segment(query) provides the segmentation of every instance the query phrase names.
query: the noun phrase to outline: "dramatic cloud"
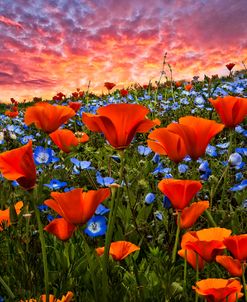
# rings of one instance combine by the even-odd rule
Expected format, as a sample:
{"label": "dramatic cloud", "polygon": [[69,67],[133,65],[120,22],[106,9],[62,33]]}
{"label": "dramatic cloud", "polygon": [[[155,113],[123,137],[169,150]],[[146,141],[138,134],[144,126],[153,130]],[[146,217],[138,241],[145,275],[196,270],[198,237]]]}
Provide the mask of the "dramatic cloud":
{"label": "dramatic cloud", "polygon": [[[247,60],[247,45],[246,41],[247,31],[247,9],[246,0],[185,0],[119,0],[49,0],[45,1],[17,0],[15,1],[2,1],[0,8],[0,74],[1,100],[7,100],[11,97],[22,99],[33,96],[39,96],[50,97],[60,91],[70,93],[78,87],[86,89],[89,82],[92,90],[101,92],[105,81],[115,82],[122,86],[132,82],[147,83],[155,80],[159,77],[163,60],[163,56],[167,51],[167,60],[172,66],[174,79],[190,79],[194,75],[228,74],[224,64],[231,62],[236,63],[236,69],[242,69],[241,62]],[[169,68],[166,73],[169,77]]]}

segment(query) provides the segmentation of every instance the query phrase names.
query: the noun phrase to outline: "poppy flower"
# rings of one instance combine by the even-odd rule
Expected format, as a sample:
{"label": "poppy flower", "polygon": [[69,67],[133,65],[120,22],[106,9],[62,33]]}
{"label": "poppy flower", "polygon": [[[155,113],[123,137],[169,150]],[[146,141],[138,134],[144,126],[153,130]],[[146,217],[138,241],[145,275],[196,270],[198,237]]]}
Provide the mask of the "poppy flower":
{"label": "poppy flower", "polygon": [[189,228],[194,225],[194,224],[203,212],[208,208],[209,208],[209,202],[207,201],[198,201],[200,202],[195,202],[190,205],[190,206],[183,209],[180,218],[180,227],[181,229],[185,229]]}
{"label": "poppy flower", "polygon": [[81,133],[81,137],[79,138],[76,137],[74,133],[70,130],[66,129],[59,129],[53,132],[49,135],[52,140],[60,149],[66,153],[69,153],[73,147],[77,146],[79,143],[83,143],[88,141],[89,139],[88,135],[85,133]]}
{"label": "poppy flower", "polygon": [[[11,224],[10,217],[10,208],[8,208],[4,210],[0,210],[0,230],[1,232],[3,229],[1,226],[2,225],[4,224],[9,226]],[[21,201],[17,202],[14,206],[17,216],[21,211],[22,206],[23,208],[23,203],[24,202]]]}
{"label": "poppy flower", "polygon": [[4,152],[0,154],[0,170],[2,174],[6,179],[11,180],[16,180],[23,188],[28,190],[32,189],[35,185],[36,181],[36,169],[33,156],[32,147],[32,141],[29,141],[27,144],[19,148]]}
{"label": "poppy flower", "polygon": [[43,203],[48,206],[58,213],[63,218],[58,218],[54,220],[48,225],[45,228],[45,230],[53,234],[62,240],[66,240],[70,238],[75,230],[75,226],[85,224],[93,215],[96,209],[100,203],[110,196],[110,188],[105,188],[97,190],[91,190],[87,192],[83,192],[83,189],[79,188],[64,193],[54,192],[51,193],[51,197],[54,199],[48,199]]}
{"label": "poppy flower", "polygon": [[75,111],[76,112],[79,110],[82,104],[79,102],[69,102],[69,107]]}
{"label": "poppy flower", "polygon": [[[124,241],[119,241],[115,242],[112,242],[110,246],[109,254],[111,255],[113,259],[118,261],[122,260],[128,256],[130,254],[138,250],[140,250],[140,247],[135,245],[130,242]],[[104,247],[101,247],[96,249],[97,254],[100,256],[104,254]]]}
{"label": "poppy flower", "polygon": [[25,124],[29,126],[30,124],[34,123],[37,128],[42,129],[45,133],[50,133],[56,130],[62,125],[69,119],[75,115],[75,111],[72,109],[66,106],[62,106],[58,105],[54,106],[45,102],[40,102],[32,106],[27,108],[24,119]]}
{"label": "poppy flower", "polygon": [[216,262],[223,266],[230,274],[231,276],[240,277],[242,276],[243,270],[242,272],[241,262],[237,259],[232,258],[231,256],[219,255],[215,258]]}
{"label": "poppy flower", "polygon": [[196,194],[202,187],[202,185],[200,181],[188,180],[179,180],[170,178],[168,179],[164,179],[159,182],[158,187],[161,192],[168,197],[173,207],[178,210],[183,210],[190,202]]}
{"label": "poppy flower", "polygon": [[213,137],[221,131],[223,130],[224,126],[223,124],[219,124],[214,121],[198,117],[190,116],[186,116],[179,119],[179,123],[172,123],[167,126],[167,129],[172,132],[178,134],[182,138],[184,142],[186,147],[187,153],[193,160],[197,160],[201,156],[205,154],[206,148]]}
{"label": "poppy flower", "polygon": [[109,92],[114,86],[115,88],[116,84],[109,82],[105,82],[104,85],[108,90]]}
{"label": "poppy flower", "polygon": [[210,278],[208,279],[201,280],[197,282],[196,281],[196,286],[192,286],[192,287],[199,295],[203,296],[206,300],[206,301],[213,302],[234,302],[236,301],[236,297],[237,295],[238,299],[242,297],[244,295],[241,292],[242,285],[241,284],[238,280],[232,279],[222,279]]}
{"label": "poppy flower", "polygon": [[111,104],[97,109],[97,114],[83,113],[82,120],[89,129],[94,132],[103,132],[107,140],[113,148],[122,150],[128,147],[134,137],[136,133],[144,133],[150,130],[154,126],[159,124],[158,120],[153,121],[145,118],[149,111],[146,107],[136,104]]}
{"label": "poppy flower", "polygon": [[171,132],[166,128],[158,128],[151,132],[148,137],[147,143],[149,147],[150,148],[156,153],[160,154],[161,155],[167,155],[170,159],[176,163],[177,163],[183,160],[187,153],[185,145],[183,139],[178,135],[172,132]]}
{"label": "poppy flower", "polygon": [[232,231],[224,228],[214,227],[216,228],[212,228],[204,229],[194,232],[190,232],[192,236],[196,238],[197,240],[192,241],[188,241],[186,244],[186,248],[194,251],[200,255],[204,260],[208,262],[212,262],[215,258],[218,255],[222,254],[225,248],[223,241],[226,237],[229,237]]}
{"label": "poppy flower", "polygon": [[239,235],[236,235],[229,237],[224,240],[224,243],[226,247],[231,253],[234,257],[236,259],[243,261],[247,260],[247,234],[243,234]]}
{"label": "poppy flower", "polygon": [[227,69],[230,71],[232,70],[235,65],[234,63],[228,63],[230,64],[226,64]]}
{"label": "poppy flower", "polygon": [[192,242],[197,240],[195,236],[193,236],[194,232],[186,232],[182,237],[181,243],[181,247],[182,249],[178,251],[179,256],[180,256],[185,259],[186,256],[186,260],[196,271],[196,258],[198,258],[198,269],[199,271],[203,270],[205,263],[204,259],[202,257],[192,250],[186,248],[186,244],[188,241]]}
{"label": "poppy flower", "polygon": [[222,122],[227,127],[233,128],[234,127],[241,123],[247,116],[247,98],[243,98],[231,96],[226,96],[224,97],[218,97],[215,99],[209,99],[209,100],[219,115]]}
{"label": "poppy flower", "polygon": [[120,92],[121,96],[123,97],[127,96],[129,92],[127,92],[129,91],[125,89],[121,89]]}
{"label": "poppy flower", "polygon": [[5,115],[11,118],[14,118],[18,116],[19,112],[18,111],[14,111],[8,110],[6,112],[5,110]]}
{"label": "poppy flower", "polygon": [[190,91],[193,87],[193,85],[191,84],[186,84],[188,85],[184,85],[186,86],[184,87],[186,91]]}
{"label": "poppy flower", "polygon": [[[49,302],[69,302],[71,301],[73,297],[73,293],[69,291],[66,295],[66,296],[63,295],[61,299],[60,301],[60,299],[56,299],[55,296],[50,294],[49,297]],[[25,302],[38,302],[38,301],[42,302],[46,302],[46,295],[42,295],[39,300],[34,299],[26,300]],[[20,302],[24,302],[25,301],[21,300]]]}

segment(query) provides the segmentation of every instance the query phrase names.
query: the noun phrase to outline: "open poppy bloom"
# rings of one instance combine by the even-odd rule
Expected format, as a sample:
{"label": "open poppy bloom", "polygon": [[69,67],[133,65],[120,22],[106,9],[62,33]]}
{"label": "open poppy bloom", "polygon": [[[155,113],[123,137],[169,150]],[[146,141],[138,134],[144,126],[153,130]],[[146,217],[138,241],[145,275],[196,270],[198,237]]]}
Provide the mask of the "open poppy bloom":
{"label": "open poppy bloom", "polygon": [[4,152],[0,154],[0,170],[2,174],[6,179],[11,180],[16,180],[24,189],[28,190],[32,189],[35,185],[36,181],[36,169],[33,156],[32,147],[32,141],[29,141],[27,144],[19,148]]}
{"label": "open poppy bloom", "polygon": [[73,147],[77,146],[79,143],[83,143],[88,141],[89,139],[88,135],[86,133],[82,133],[80,138],[77,138],[74,133],[70,130],[66,129],[59,129],[53,132],[49,135],[52,140],[60,149],[66,153],[69,153]]}
{"label": "open poppy bloom", "polygon": [[204,229],[194,232],[190,232],[191,235],[197,239],[197,240],[190,241],[186,242],[186,249],[190,249],[194,251],[200,255],[204,260],[208,262],[212,262],[215,258],[218,255],[222,254],[225,248],[223,241],[226,237],[229,237],[232,231],[224,228],[214,227],[216,228],[212,228]]}
{"label": "open poppy bloom", "polygon": [[62,106],[58,105],[54,106],[48,103],[44,102],[41,102],[37,103],[33,106],[27,108],[24,119],[25,124],[29,126],[30,124],[34,123],[37,128],[42,130],[47,133],[50,133],[56,130],[62,125],[75,115],[75,111],[72,109],[66,106]]}
{"label": "open poppy bloom", "polygon": [[241,262],[237,259],[232,258],[231,256],[219,255],[215,258],[216,262],[223,266],[230,274],[231,276],[240,277],[242,276],[243,270],[242,272]]}
{"label": "open poppy bloom", "polygon": [[167,155],[170,159],[176,163],[177,163],[183,160],[187,153],[185,145],[183,140],[180,136],[175,133],[171,132],[166,128],[158,128],[151,132],[148,137],[147,143],[149,147],[150,148],[156,153],[160,154],[161,155]]}
{"label": "open poppy bloom", "polygon": [[97,109],[97,115],[87,113],[83,113],[82,120],[89,129],[94,132],[99,132],[104,133],[106,138],[109,143],[113,148],[122,150],[128,147],[134,137],[136,133],[144,133],[150,130],[154,126],[159,124],[159,121],[153,121],[145,118],[149,111],[146,107],[136,104],[111,104]]}
{"label": "open poppy bloom", "polygon": [[227,127],[233,128],[234,127],[241,123],[247,116],[247,98],[244,98],[232,96],[226,96],[224,97],[218,97],[215,99],[210,98],[209,100],[219,115],[222,122]]}
{"label": "open poppy bloom", "polygon": [[114,87],[116,86],[116,84],[109,82],[105,82],[104,85],[109,91]]}
{"label": "open poppy bloom", "polygon": [[[110,246],[109,254],[111,255],[113,259],[118,261],[122,260],[128,256],[130,254],[138,250],[140,250],[140,247],[135,245],[130,242],[124,241],[119,241],[115,242],[112,242]],[[101,247],[96,249],[97,254],[100,256],[104,254],[104,247]]]}
{"label": "open poppy bloom", "polygon": [[189,228],[194,225],[194,224],[203,212],[208,208],[209,208],[209,202],[207,201],[198,201],[200,202],[195,202],[190,205],[189,207],[185,207],[182,211],[180,218],[180,229],[184,229]]}
{"label": "open poppy bloom", "polygon": [[83,192],[83,189],[79,188],[64,193],[54,192],[51,193],[51,197],[54,199],[48,199],[43,203],[48,206],[58,213],[62,218],[55,219],[48,225],[44,229],[58,237],[61,240],[65,240],[69,239],[72,235],[77,225],[82,225],[86,223],[93,215],[98,205],[110,196],[110,188],[104,188],[96,190],[91,190],[87,192]]}
{"label": "open poppy bloom", "polygon": [[76,112],[79,110],[82,104],[79,102],[69,102],[69,107],[75,111]]}
{"label": "open poppy bloom", "polygon": [[230,64],[226,64],[227,69],[230,71],[232,70],[235,65],[234,63],[228,63]]}
{"label": "open poppy bloom", "polygon": [[231,236],[225,239],[224,242],[224,243],[226,247],[231,253],[234,257],[236,259],[243,261],[247,260],[247,234],[240,234],[242,235],[237,235]]}
{"label": "open poppy bloom", "polygon": [[167,126],[168,130],[180,136],[183,140],[185,144],[187,153],[193,160],[197,160],[201,156],[205,154],[206,148],[213,137],[221,131],[223,130],[224,126],[223,124],[219,124],[214,121],[198,117],[190,116],[186,116],[179,119],[179,123],[172,123]]}
{"label": "open poppy bloom", "polygon": [[[66,296],[63,295],[61,299],[60,301],[60,299],[56,299],[54,295],[49,295],[49,302],[69,302],[71,301],[73,297],[73,293],[69,291],[66,295]],[[36,299],[25,300],[25,302],[38,302],[38,301],[42,302],[46,302],[46,295],[43,295],[39,298],[41,299],[36,300]],[[22,299],[20,302],[24,302]]]}
{"label": "open poppy bloom", "polygon": [[[0,210],[0,230],[1,232],[3,229],[1,226],[3,224],[7,225],[8,227],[11,223],[10,218],[10,209],[8,208],[4,210]],[[21,201],[17,202],[14,206],[17,216],[19,213],[20,215],[21,209],[23,207],[23,203],[24,202]]]}
{"label": "open poppy bloom", "polygon": [[243,295],[243,293],[241,293],[242,284],[237,280],[233,279],[222,279],[210,278],[208,279],[201,280],[197,282],[196,281],[196,286],[192,286],[192,287],[195,291],[209,302],[233,302],[237,301],[236,296],[239,300]]}
{"label": "open poppy bloom", "polygon": [[5,115],[11,118],[14,118],[18,116],[19,112],[17,111],[6,110],[5,113]]}
{"label": "open poppy bloom", "polygon": [[168,197],[173,207],[178,210],[183,210],[190,202],[196,194],[202,187],[202,185],[200,181],[188,180],[179,180],[170,178],[168,179],[164,179],[159,182],[158,187],[160,191]]}
{"label": "open poppy bloom", "polygon": [[205,262],[202,257],[192,250],[186,248],[186,244],[188,241],[192,242],[197,240],[195,236],[193,236],[194,232],[186,232],[182,237],[181,243],[181,247],[182,249],[178,251],[179,256],[180,256],[185,259],[186,257],[186,261],[196,270],[196,258],[198,258],[198,269],[199,271],[203,270],[205,263]]}

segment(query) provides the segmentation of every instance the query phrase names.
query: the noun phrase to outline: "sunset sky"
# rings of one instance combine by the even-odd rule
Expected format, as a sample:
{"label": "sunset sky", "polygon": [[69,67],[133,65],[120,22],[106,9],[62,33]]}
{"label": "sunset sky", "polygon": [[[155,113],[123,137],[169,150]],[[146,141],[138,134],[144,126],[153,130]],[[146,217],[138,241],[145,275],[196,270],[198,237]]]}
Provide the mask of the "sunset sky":
{"label": "sunset sky", "polygon": [[225,64],[232,62],[236,64],[234,70],[243,69],[242,61],[247,61],[247,0],[68,0],[0,0],[0,101],[7,101],[12,97],[20,101],[25,98],[29,99],[35,96],[49,98],[61,91],[68,94],[79,88],[84,89],[91,80],[90,91],[102,92],[106,90],[102,87],[105,81],[118,83],[121,88],[131,82],[146,83],[150,80],[155,81],[160,75],[164,53],[167,52],[167,61],[171,64],[175,79],[190,79],[195,75],[200,75],[202,80],[204,74],[210,75],[215,74],[224,75],[228,74]]}

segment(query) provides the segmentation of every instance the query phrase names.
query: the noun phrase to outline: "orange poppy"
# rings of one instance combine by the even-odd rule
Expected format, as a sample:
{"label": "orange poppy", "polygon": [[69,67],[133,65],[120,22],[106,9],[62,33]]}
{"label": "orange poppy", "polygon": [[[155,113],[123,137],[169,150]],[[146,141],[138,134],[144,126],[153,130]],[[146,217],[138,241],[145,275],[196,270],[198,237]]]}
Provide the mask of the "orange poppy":
{"label": "orange poppy", "polygon": [[[73,297],[73,293],[69,291],[66,295],[65,297],[63,294],[61,301],[60,299],[56,299],[54,295],[49,295],[49,302],[69,302],[71,301]],[[39,300],[34,299],[26,300],[25,302],[35,302],[39,301],[42,302],[46,302],[46,295],[42,295]],[[21,300],[20,302],[24,302],[25,301]]]}
{"label": "orange poppy", "polygon": [[79,110],[82,104],[79,102],[69,102],[69,107],[75,111],[76,112]]}
{"label": "orange poppy", "polygon": [[24,119],[25,124],[29,126],[30,124],[34,123],[37,128],[42,129],[45,133],[50,133],[56,130],[62,125],[69,119],[75,115],[75,111],[72,109],[66,106],[54,105],[44,102],[41,102],[37,103],[33,106],[27,108]]}
{"label": "orange poppy", "polygon": [[224,228],[214,227],[216,228],[212,228],[204,229],[194,232],[190,232],[192,236],[194,236],[197,240],[192,241],[188,241],[186,244],[186,248],[194,251],[200,255],[204,260],[208,262],[212,262],[215,258],[218,255],[222,254],[225,248],[223,241],[226,237],[229,237],[232,231]]}
{"label": "orange poppy", "polygon": [[[112,242],[110,246],[109,254],[111,255],[113,259],[118,261],[122,260],[128,256],[130,254],[138,250],[140,250],[140,247],[130,242],[124,241],[118,241],[116,242]],[[104,247],[101,247],[96,249],[97,254],[100,256],[103,254],[104,254]]]}
{"label": "orange poppy", "polygon": [[215,258],[216,262],[223,266],[230,274],[231,276],[240,277],[242,276],[243,271],[241,266],[241,262],[237,259],[232,258],[231,256],[219,255]]}
{"label": "orange poppy", "polygon": [[136,104],[110,104],[97,110],[98,115],[86,113],[83,113],[82,120],[89,129],[94,132],[103,132],[107,140],[113,148],[118,149],[124,149],[128,147],[134,137],[136,133],[144,133],[150,130],[154,126],[159,124],[158,120],[153,121],[145,118],[149,111],[146,107]]}
{"label": "orange poppy", "polygon": [[116,84],[109,82],[105,82],[104,85],[109,91],[114,87],[116,86]]}
{"label": "orange poppy", "polygon": [[[10,219],[10,208],[8,208],[4,210],[0,210],[0,230],[1,232],[3,229],[1,226],[1,225],[5,224],[5,225],[9,226],[11,222]],[[20,214],[21,210],[22,206],[23,208],[23,203],[24,202],[20,201],[16,203],[14,207],[16,212],[16,214]]]}
{"label": "orange poppy", "polygon": [[196,270],[196,259],[198,256],[198,269],[199,271],[203,270],[205,263],[205,262],[202,257],[192,250],[186,248],[186,244],[188,241],[192,242],[197,240],[195,236],[192,235],[196,232],[186,232],[182,237],[181,243],[181,247],[182,249],[178,251],[179,256],[180,256],[183,258],[187,257],[186,258],[187,262]]}
{"label": "orange poppy", "polygon": [[49,135],[52,140],[60,149],[66,153],[69,153],[73,147],[77,146],[79,143],[83,143],[88,141],[89,139],[88,135],[86,133],[82,133],[80,138],[77,138],[74,133],[70,130],[66,129],[59,129],[53,132]]}
{"label": "orange poppy", "polygon": [[236,259],[243,261],[247,260],[247,234],[243,234],[239,235],[236,235],[229,237],[224,240],[224,243],[226,247],[231,253],[234,257]]}
{"label": "orange poppy", "polygon": [[172,132],[171,132],[166,128],[158,128],[151,132],[148,136],[149,140],[147,140],[148,146],[155,152],[161,155],[167,155],[170,159],[176,163],[177,163],[183,160],[183,159],[187,153],[183,139],[178,135]]}
{"label": "orange poppy", "polygon": [[219,124],[214,121],[198,117],[190,116],[186,116],[179,119],[179,123],[172,123],[167,126],[168,130],[180,136],[183,140],[185,144],[188,156],[189,154],[193,160],[197,160],[201,156],[205,154],[205,150],[209,143],[212,138],[221,131],[223,130],[224,126],[223,124]]}
{"label": "orange poppy", "polygon": [[186,86],[184,87],[186,91],[190,91],[193,87],[193,85],[191,84],[186,84],[188,85],[184,85]]}
{"label": "orange poppy", "polygon": [[14,118],[18,116],[19,112],[18,111],[14,111],[8,110],[6,112],[5,110],[5,115],[11,118]]}
{"label": "orange poppy", "polygon": [[159,182],[158,186],[159,190],[169,198],[173,207],[178,210],[183,210],[189,204],[192,199],[196,194],[202,187],[202,185],[200,181],[188,180],[181,180],[175,179],[169,178],[171,179],[164,179]]}
{"label": "orange poppy", "polygon": [[213,302],[234,302],[236,301],[236,297],[237,295],[238,299],[242,297],[244,295],[241,292],[242,285],[241,284],[238,280],[232,279],[222,279],[210,278],[208,279],[201,280],[197,282],[196,281],[196,286],[192,286],[192,287],[199,295],[203,296],[206,300],[206,301]]}
{"label": "orange poppy", "polygon": [[247,114],[247,98],[244,98],[232,96],[227,96],[223,97],[218,97],[215,99],[209,99],[209,100],[219,115],[222,122],[227,127],[233,128],[234,127],[241,123],[246,118]]}
{"label": "orange poppy", "polygon": [[0,154],[0,170],[2,174],[6,179],[11,180],[16,180],[23,188],[28,190],[32,189],[35,185],[36,181],[36,169],[33,157],[32,146],[32,141],[29,141],[27,144],[19,148],[4,152]]}
{"label": "orange poppy", "polygon": [[189,228],[194,225],[194,224],[203,212],[208,208],[209,208],[209,202],[207,201],[198,201],[200,202],[195,202],[190,205],[190,206],[183,209],[180,218],[180,227],[181,229],[185,229]]}
{"label": "orange poppy", "polygon": [[45,228],[44,226],[44,230],[54,235],[60,240],[65,241],[69,239],[73,234],[76,229],[76,227],[75,225],[68,222],[63,218],[59,218],[52,220]]}

